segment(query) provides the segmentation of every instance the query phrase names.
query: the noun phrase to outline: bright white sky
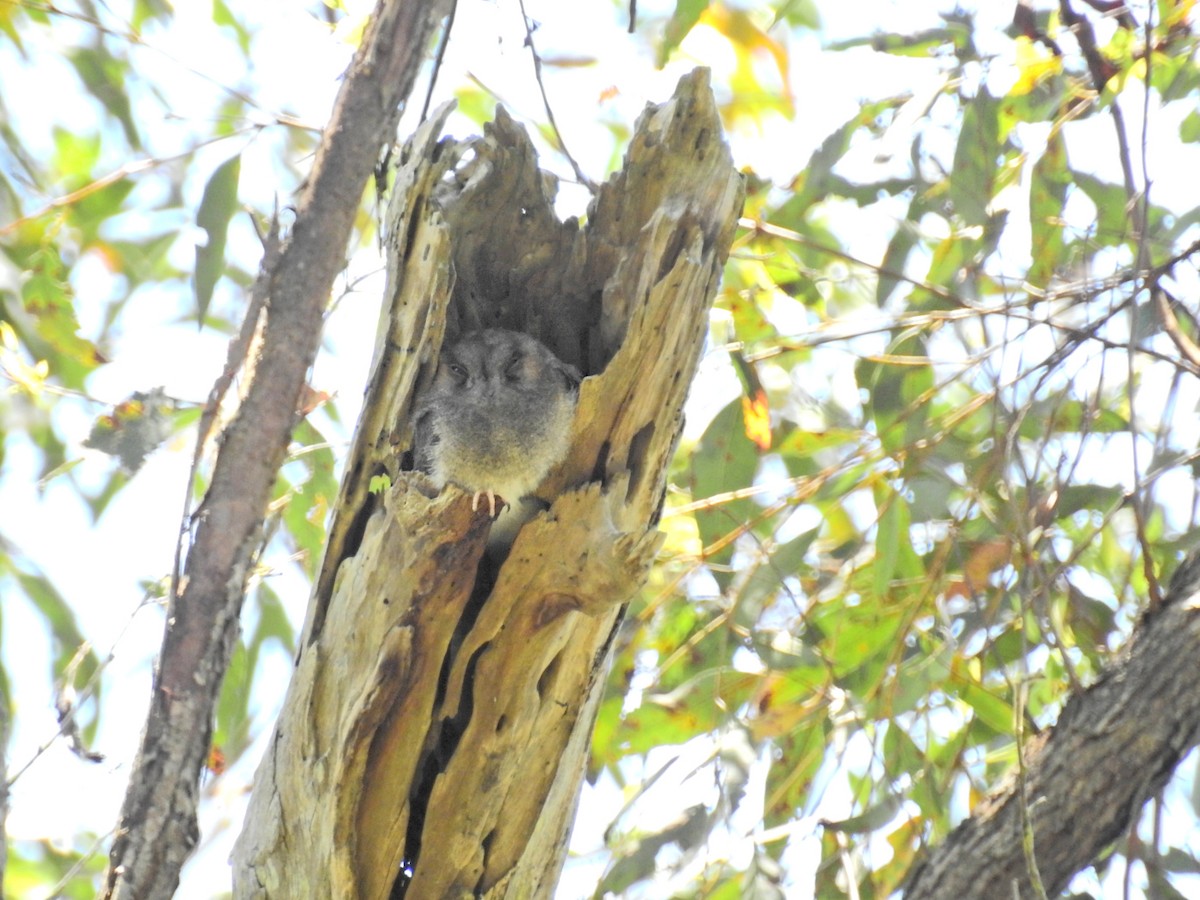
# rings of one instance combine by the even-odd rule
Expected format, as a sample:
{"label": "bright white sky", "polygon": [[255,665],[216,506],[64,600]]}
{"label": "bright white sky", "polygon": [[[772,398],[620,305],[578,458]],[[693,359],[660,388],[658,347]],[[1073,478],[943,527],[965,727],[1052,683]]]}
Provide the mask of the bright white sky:
{"label": "bright white sky", "polygon": [[[83,632],[93,637],[102,656],[116,643],[116,657],[109,669],[102,726],[95,746],[108,760],[98,766],[80,763],[58,742],[14,785],[8,827],[13,840],[48,836],[70,846],[82,830],[105,835],[116,819],[149,695],[150,667],[161,638],[162,614],[152,609],[132,617],[143,593],[138,582],[169,573],[190,455],[189,436],[171,452],[157,451],[93,529],[71,486],[54,481],[39,495],[33,484],[39,460],[33,447],[14,439],[0,481],[4,529],[75,605]],[[180,152],[207,129],[218,92],[190,68],[221,84],[244,89],[262,105],[319,125],[324,121],[351,51],[292,1],[235,4],[255,33],[253,73],[227,37],[211,24],[209,3],[180,3],[168,32],[150,28],[135,60],[167,99],[167,109],[146,97],[136,111],[151,152],[165,156]],[[632,123],[646,103],[668,99],[679,76],[700,61],[712,67],[718,92],[734,62],[720,38],[702,28],[692,34],[678,59],[659,72],[644,45],[625,34],[627,11],[605,0],[570,3],[529,0],[529,14],[543,23],[534,38],[543,57],[594,55],[601,63],[587,68],[547,68],[548,90],[568,146],[590,177],[603,177],[613,152],[608,122]],[[786,183],[823,137],[857,110],[860,99],[931,89],[940,79],[936,63],[859,53],[823,54],[818,39],[802,34],[789,42],[797,121],[773,119],[757,130],[730,135],[737,163]],[[221,366],[226,339],[179,318],[188,296],[144,289],[129,303],[107,365],[89,382],[92,395],[110,403],[162,383],[171,396],[200,402]],[[544,120],[516,0],[462,0],[436,98],[444,99],[467,71],[500,94],[511,112],[524,122]],[[0,54],[0,84],[39,84],[39,90],[6,91],[5,102],[23,139],[37,154],[52,154],[51,124],[81,129],[97,122],[97,112],[53,47],[32,47],[26,64]],[[57,729],[47,677],[50,647],[39,620],[22,601],[4,603],[3,649],[18,706],[9,766],[23,765]],[[371,351],[381,277],[363,280],[331,317],[312,383],[337,396],[347,428],[320,423],[333,440],[348,440]],[[255,748],[215,789],[226,792],[204,808],[205,849],[188,868],[179,898],[209,898],[229,883],[225,858],[244,811],[243,793],[260,752]],[[238,139],[204,150],[186,193],[194,210],[208,172],[243,148],[241,199],[263,208],[291,189],[273,163],[280,149],[277,137],[261,137],[250,145]],[[826,41],[857,35],[868,29],[913,31],[937,23],[935,11],[950,4],[865,1],[856,3],[821,2]],[[74,473],[86,485],[100,485],[113,462],[80,446],[98,409],[82,404],[65,404],[58,424],[85,461]],[[587,852],[603,845],[603,830],[624,802],[615,786],[588,789],[573,849]],[[94,334],[105,299],[122,289],[100,263],[84,261],[75,274],[83,331]],[[846,816],[845,793],[834,784],[824,805],[798,827],[793,875],[811,884],[811,856],[798,849],[819,839],[816,818]],[[260,745],[290,674],[290,659],[280,652],[270,657],[258,691]],[[878,213],[874,223],[855,210],[855,252],[876,260],[900,210]],[[984,3],[980,19],[981,49],[1011,61],[1012,44],[1000,34],[1012,5]],[[706,394],[721,402],[689,411],[691,425],[702,424],[733,390],[724,357],[716,353],[705,359]],[[307,600],[307,586],[278,558],[281,575],[273,582],[298,630]],[[594,853],[571,864],[560,896],[575,897],[592,888],[606,861]],[[258,246],[245,220],[237,220],[229,247],[243,267],[254,270]],[[638,806],[643,825],[658,806],[673,815],[681,788],[668,777],[662,787],[666,801]],[[1171,196],[1178,208],[1200,205],[1200,182],[1187,178]],[[581,189],[564,186],[563,213],[581,213],[586,199]],[[130,214],[118,226],[131,231],[159,230],[162,221]],[[377,272],[380,263],[368,253],[352,262],[352,277]],[[643,18],[674,9],[673,0],[639,2]],[[147,203],[163,189],[160,180],[146,175],[137,190]],[[231,311],[240,307],[228,285],[220,287],[213,306]],[[100,172],[127,162],[114,141]],[[1015,75],[1009,65],[997,64],[989,76],[1007,84]],[[175,250],[180,266],[191,267],[190,243],[182,240]],[[475,132],[475,125],[458,116],[450,129],[459,136]],[[545,153],[542,162],[566,177],[570,168]],[[1194,154],[1168,167],[1200,172]],[[873,149],[859,153],[858,167],[875,167]],[[650,771],[665,762],[671,750],[651,755]],[[687,753],[702,759],[712,748],[697,743]],[[684,786],[692,798],[704,789],[702,780]],[[682,779],[694,767],[684,762],[673,767]],[[168,225],[187,233],[192,223],[177,219]],[[1097,117],[1096,127],[1112,135],[1107,117]]]}

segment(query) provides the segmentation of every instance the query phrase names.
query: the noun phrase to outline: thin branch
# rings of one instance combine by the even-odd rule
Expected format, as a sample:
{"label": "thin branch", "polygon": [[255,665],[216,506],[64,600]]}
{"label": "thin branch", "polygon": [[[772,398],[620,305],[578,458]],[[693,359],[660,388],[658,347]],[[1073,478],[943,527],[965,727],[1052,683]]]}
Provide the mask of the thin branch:
{"label": "thin branch", "polygon": [[287,115],[266,110],[251,96],[222,82],[217,78],[183,62],[166,50],[148,41],[130,26],[125,30],[116,29],[85,13],[62,8],[49,3],[41,3],[30,0],[0,0],[0,4],[16,6],[52,16],[57,16],[80,22],[87,25],[98,33],[125,41],[131,45],[144,48],[158,54],[183,70],[207,82],[230,97],[263,113],[275,122],[312,129],[316,126],[307,125]]}
{"label": "thin branch", "polygon": [[419,120],[420,124],[425,122],[430,108],[435,87],[444,60],[455,19],[457,10],[458,0],[452,0],[451,6],[444,25],[435,57],[428,87]]}
{"label": "thin branch", "polygon": [[80,857],[50,890],[46,896],[53,898],[67,896],[67,889],[73,879],[80,874],[101,851],[105,842],[113,835],[113,830],[96,838],[91,847],[84,853]]}
{"label": "thin branch", "polygon": [[524,0],[518,0],[526,35],[526,43],[530,50],[534,65],[536,82],[540,92],[549,123],[557,139],[559,147],[571,166],[579,182],[586,187],[593,195],[597,193],[598,187],[592,180],[588,178],[567,148],[563,135],[557,123],[543,83],[542,68],[542,61],[535,48],[532,23],[525,9]]}
{"label": "thin branch", "polygon": [[[1151,185],[1147,158],[1149,105],[1151,85],[1151,52],[1145,54],[1145,84],[1143,94],[1143,115],[1141,134],[1142,187],[1139,196],[1131,199],[1137,208],[1138,237],[1136,263],[1139,269],[1144,269],[1149,263],[1147,238],[1149,227],[1150,193]],[[1142,551],[1142,565],[1148,588],[1148,600],[1152,607],[1157,607],[1163,600],[1163,593],[1155,571],[1151,546],[1146,527],[1146,505],[1149,499],[1147,493],[1140,490],[1140,462],[1136,437],[1131,442],[1131,457],[1134,479],[1134,487],[1132,501],[1138,538]],[[1136,347],[1135,328],[1130,324],[1129,376],[1128,385],[1131,434],[1136,434],[1134,396],[1136,390],[1133,363]],[[1149,49],[1152,25],[1153,4],[1149,4],[1150,8],[1146,22],[1146,48]],[[1135,282],[1135,296],[1140,286],[1149,289],[1153,301],[1153,291],[1148,279],[1143,278],[1138,286]],[[1114,98],[1114,117],[1118,109]]]}
{"label": "thin branch", "polygon": [[83,701],[93,696],[103,673],[115,658],[117,648],[130,628],[134,619],[141,610],[155,599],[147,593],[131,613],[114,640],[107,655],[100,661],[79,693],[79,698],[59,720],[58,728],[54,735],[43,742],[19,768],[4,781],[0,783],[0,793],[5,794],[43,754],[73,726],[76,714]]}
{"label": "thin branch", "polygon": [[392,140],[403,100],[409,96],[432,30],[444,14],[446,0],[400,3],[380,0],[342,85],[307,181],[296,205],[296,220],[273,267],[258,274],[268,301],[262,348],[249,389],[231,424],[224,432],[208,490],[196,518],[196,532],[178,592],[171,597],[146,725],[113,841],[103,897],[168,897],[176,890],[182,866],[196,844],[199,781],[211,740],[215,704],[235,641],[246,584],[258,546],[268,500],[297,418],[295,407],[319,345],[322,318],[336,275],[344,266],[345,251],[364,188],[384,143]]}
{"label": "thin branch", "polygon": [[868,262],[843,251],[814,241],[796,231],[746,217],[742,217],[737,224],[753,232],[792,241],[851,263],[873,270],[880,275],[896,279],[928,291],[938,297],[958,305],[963,305],[961,298],[939,286],[910,277],[903,273]]}
{"label": "thin branch", "polygon": [[[1026,869],[1035,897],[1039,900],[1048,900],[1036,858],[1035,834],[1030,809],[1028,783],[1025,756],[1025,748],[1024,697],[1026,685],[1022,684],[1015,689],[1016,699],[1014,706],[1015,744],[1017,757],[1019,785],[1017,791],[1021,822],[1021,843]],[[1019,897],[1019,893],[1014,885],[1014,894]]]}
{"label": "thin branch", "polygon": [[1172,300],[1166,290],[1156,285],[1152,290],[1160,320],[1164,331],[1172,341],[1183,358],[1192,366],[1200,370],[1200,349],[1182,329],[1172,307]]}
{"label": "thin branch", "polygon": [[[1094,90],[1102,94],[1108,81],[1116,73],[1114,65],[1104,58],[1099,49],[1091,22],[1072,8],[1069,0],[1060,0],[1060,16],[1075,36],[1092,78]],[[1123,113],[1115,97],[1111,109],[1119,147],[1119,158],[1131,213],[1137,212],[1137,190]],[[1145,231],[1146,222],[1135,217],[1134,224],[1139,235]]]}
{"label": "thin branch", "polygon": [[247,133],[260,131],[264,126],[256,124],[247,126],[232,133],[213,137],[200,142],[186,150],[174,155],[163,157],[149,157],[129,162],[75,190],[53,199],[37,210],[0,227],[0,237],[13,233],[26,224],[61,208],[72,206],[99,191],[128,177],[177,161],[189,158],[201,149]]}
{"label": "thin branch", "polygon": [[[198,425],[196,443],[185,487],[185,495],[172,570],[170,597],[179,596],[183,549],[186,536],[192,531],[192,499],[195,482],[205,448],[210,438],[225,396],[238,372],[242,370],[248,359],[254,336],[259,330],[261,317],[268,299],[269,280],[260,276],[254,283],[239,333],[230,339],[224,369],[215,381],[207,399]],[[266,235],[259,234],[264,249],[260,272],[271,272],[278,263],[280,252],[280,234],[278,210],[274,211]],[[257,233],[258,222],[252,219]]]}

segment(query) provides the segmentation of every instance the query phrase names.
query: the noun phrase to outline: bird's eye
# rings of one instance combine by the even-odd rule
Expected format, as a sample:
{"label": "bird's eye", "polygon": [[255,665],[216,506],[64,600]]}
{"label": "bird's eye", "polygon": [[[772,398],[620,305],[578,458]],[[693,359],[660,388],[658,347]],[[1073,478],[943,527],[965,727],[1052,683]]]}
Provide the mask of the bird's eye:
{"label": "bird's eye", "polygon": [[505,378],[509,381],[519,381],[523,373],[522,364],[525,358],[520,354],[515,354],[508,362],[505,366],[503,372]]}

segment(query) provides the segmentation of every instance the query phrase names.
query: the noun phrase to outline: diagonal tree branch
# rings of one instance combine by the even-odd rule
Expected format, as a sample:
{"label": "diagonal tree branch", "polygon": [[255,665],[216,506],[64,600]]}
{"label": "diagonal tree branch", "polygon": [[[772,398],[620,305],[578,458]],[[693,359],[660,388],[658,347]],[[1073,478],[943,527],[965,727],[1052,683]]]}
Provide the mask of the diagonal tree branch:
{"label": "diagonal tree branch", "polygon": [[963,897],[1001,900],[1035,896],[1024,852],[1021,793],[1027,798],[1033,857],[1049,897],[1058,895],[1077,872],[1092,862],[1136,820],[1147,800],[1156,794],[1200,736],[1200,697],[1195,660],[1200,654],[1200,554],[1192,554],[1176,572],[1163,605],[1148,612],[1132,637],[1125,655],[1091,687],[1070,699],[1054,727],[1030,739],[1024,749],[1024,778],[1011,777],[914,870],[905,892],[906,900],[958,900]]}
{"label": "diagonal tree branch", "polygon": [[178,884],[180,869],[196,843],[198,780],[210,741],[214,705],[236,635],[246,578],[259,537],[265,507],[296,418],[296,403],[317,349],[322,318],[335,275],[342,267],[353,220],[382,145],[393,137],[402,104],[409,95],[435,24],[448,8],[447,0],[379,1],[338,96],[306,186],[297,203],[295,223],[276,264],[259,271],[269,297],[263,347],[248,394],[223,438],[209,490],[199,509],[195,541],[189,554],[181,590],[171,599],[147,723],[111,851],[105,898],[170,898]]}

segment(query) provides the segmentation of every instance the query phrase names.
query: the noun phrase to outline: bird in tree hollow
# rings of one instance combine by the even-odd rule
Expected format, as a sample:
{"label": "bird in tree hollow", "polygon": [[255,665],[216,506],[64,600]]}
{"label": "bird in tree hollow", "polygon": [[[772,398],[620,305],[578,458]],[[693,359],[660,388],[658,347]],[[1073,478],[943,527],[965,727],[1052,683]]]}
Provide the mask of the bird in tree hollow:
{"label": "bird in tree hollow", "polygon": [[450,481],[473,493],[472,509],[478,509],[481,498],[487,497],[489,515],[495,520],[498,498],[502,512],[494,525],[489,543],[514,534],[540,507],[531,494],[568,452],[581,375],[577,369],[559,359],[549,348],[528,334],[502,329],[487,329],[469,333],[443,351],[434,380],[415,402],[416,467],[427,473],[440,488]]}

